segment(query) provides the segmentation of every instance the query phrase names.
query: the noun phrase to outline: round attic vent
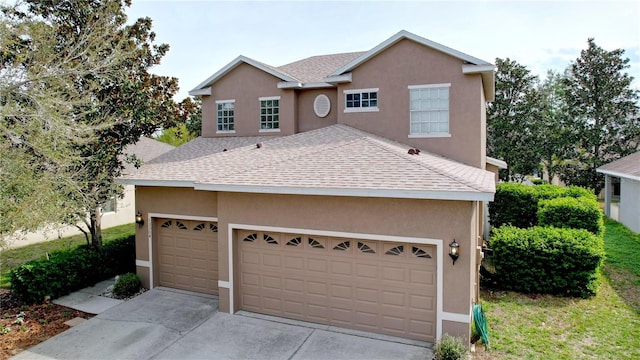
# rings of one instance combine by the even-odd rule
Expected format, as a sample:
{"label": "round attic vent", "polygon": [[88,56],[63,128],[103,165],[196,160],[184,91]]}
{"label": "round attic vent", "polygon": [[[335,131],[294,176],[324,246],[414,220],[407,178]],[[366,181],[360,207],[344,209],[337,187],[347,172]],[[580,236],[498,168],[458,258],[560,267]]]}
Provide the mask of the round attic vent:
{"label": "round attic vent", "polygon": [[329,98],[325,95],[324,94],[320,94],[315,98],[314,103],[314,111],[317,116],[321,118],[325,117],[329,114],[331,106]]}

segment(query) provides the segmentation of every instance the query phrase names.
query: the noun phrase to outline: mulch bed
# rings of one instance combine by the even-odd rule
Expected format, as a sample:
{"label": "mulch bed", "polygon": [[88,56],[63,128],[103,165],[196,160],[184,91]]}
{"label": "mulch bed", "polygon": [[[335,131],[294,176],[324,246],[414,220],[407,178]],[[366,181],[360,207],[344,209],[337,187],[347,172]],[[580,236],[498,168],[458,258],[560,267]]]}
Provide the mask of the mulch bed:
{"label": "mulch bed", "polygon": [[70,328],[63,323],[77,316],[89,320],[93,315],[51,303],[28,305],[21,302],[7,289],[0,289],[0,359],[3,360],[13,356],[20,352],[62,332]]}

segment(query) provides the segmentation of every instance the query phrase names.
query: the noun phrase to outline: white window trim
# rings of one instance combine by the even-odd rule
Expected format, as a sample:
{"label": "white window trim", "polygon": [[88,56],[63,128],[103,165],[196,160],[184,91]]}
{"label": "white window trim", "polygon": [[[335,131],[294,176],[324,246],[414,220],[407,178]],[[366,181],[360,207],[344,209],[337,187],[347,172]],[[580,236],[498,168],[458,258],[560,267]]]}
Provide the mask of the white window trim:
{"label": "white window trim", "polygon": [[233,103],[234,105],[234,129],[235,127],[235,99],[229,99],[227,100],[217,100],[215,101],[216,107],[216,134],[234,134],[237,132],[234,130],[217,130],[218,128],[217,105],[223,103]]}
{"label": "white window trim", "polygon": [[[281,96],[271,96],[267,97],[260,97],[258,98],[259,102],[259,110],[261,106],[260,103],[261,101],[272,100],[277,100],[279,101],[278,108],[280,110],[280,105]],[[259,128],[259,133],[277,133],[281,131],[280,127],[276,129],[261,129]],[[280,126],[280,112],[278,114],[279,119],[278,122]],[[259,116],[259,124],[258,122],[259,127],[261,122],[260,117],[260,113]]]}
{"label": "white window trim", "polygon": [[427,134],[410,134],[409,133],[408,138],[450,138],[452,134],[448,133],[429,133]]}
{"label": "white window trim", "polygon": [[[379,112],[379,106],[372,107],[368,107],[346,108],[346,94],[350,94],[374,92],[379,93],[379,88],[365,88],[363,89],[347,89],[343,90],[344,108],[344,113],[348,113],[371,112]],[[377,100],[379,103],[379,97]]]}
{"label": "white window trim", "polygon": [[268,100],[280,100],[281,98],[281,96],[271,96],[267,97],[259,97],[258,99],[259,101]]}
{"label": "white window trim", "polygon": [[[450,107],[451,109],[450,96],[449,92],[449,132],[443,132],[421,133],[416,133],[414,134],[410,132],[408,135],[408,138],[450,138],[451,136]],[[442,83],[440,84],[431,84],[409,85],[408,88],[410,90],[416,89],[435,88],[441,88],[445,87],[450,88],[452,83]],[[409,119],[410,124],[409,125],[411,128],[411,116]],[[408,130],[411,131],[411,129]]]}
{"label": "white window trim", "polygon": [[409,84],[408,89],[413,89],[432,88],[451,87],[451,84],[449,83],[443,83],[441,84],[432,84],[414,85],[410,85]]}

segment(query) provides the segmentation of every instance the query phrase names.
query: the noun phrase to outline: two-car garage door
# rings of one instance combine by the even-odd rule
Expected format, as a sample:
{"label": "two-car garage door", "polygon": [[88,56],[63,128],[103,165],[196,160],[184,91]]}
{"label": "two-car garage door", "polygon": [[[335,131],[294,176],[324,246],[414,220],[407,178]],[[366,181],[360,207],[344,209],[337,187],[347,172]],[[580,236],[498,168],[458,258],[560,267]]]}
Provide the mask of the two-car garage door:
{"label": "two-car garage door", "polygon": [[431,245],[387,242],[358,239],[240,230],[238,234],[239,278],[237,282],[241,309],[254,312],[422,340],[435,341],[436,301],[436,248]]}

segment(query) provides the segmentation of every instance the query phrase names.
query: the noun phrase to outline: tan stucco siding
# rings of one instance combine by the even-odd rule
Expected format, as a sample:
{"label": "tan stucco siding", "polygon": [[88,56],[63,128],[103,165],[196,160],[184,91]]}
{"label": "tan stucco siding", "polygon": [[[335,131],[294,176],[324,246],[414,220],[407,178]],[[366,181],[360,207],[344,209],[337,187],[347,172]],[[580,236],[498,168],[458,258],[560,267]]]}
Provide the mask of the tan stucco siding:
{"label": "tan stucco siding", "polygon": [[[202,109],[203,113],[202,130],[202,137],[231,136],[282,135],[295,134],[295,91],[278,89],[277,85],[281,80],[247,64],[241,64],[214,83],[211,96],[203,96],[203,102]],[[280,132],[274,133],[260,133],[260,108],[259,97],[281,96],[279,109],[280,113]],[[216,102],[221,100],[235,100],[234,119],[236,132],[232,134],[217,134],[217,119]]]}
{"label": "tan stucco siding", "polygon": [[[307,196],[231,193],[218,193],[218,205],[221,210],[219,216],[219,254],[228,254],[228,224],[241,224],[330,231],[439,239],[443,240],[444,254],[448,253],[448,245],[454,237],[461,245],[461,256],[454,267],[447,254],[443,259],[444,273],[443,296],[446,300],[443,305],[444,312],[468,314],[472,295],[470,287],[462,284],[474,283],[468,270],[474,254],[477,226],[474,214],[476,206],[473,202],[396,199]],[[228,259],[221,258],[219,272],[221,280],[229,280]],[[220,296],[220,311],[229,311],[228,293],[221,289]]]}
{"label": "tan stucco siding", "polygon": [[[485,153],[483,135],[485,131],[482,115],[484,104],[481,75],[466,75],[462,73],[462,61],[437,51],[407,40],[402,40],[352,71],[352,83],[339,85],[337,95],[338,123],[345,124],[432,152],[483,169]],[[451,137],[437,138],[410,138],[409,85],[426,85],[429,84],[450,84],[450,94],[449,117]],[[379,112],[366,112],[344,113],[345,101],[344,90],[378,88],[378,102]]]}
{"label": "tan stucco siding", "polygon": [[[337,122],[337,93],[335,88],[327,88],[325,89],[321,89],[303,90],[298,93],[297,98],[298,110],[297,114],[298,124],[298,131],[303,132],[312,130],[336,124]],[[314,101],[319,94],[324,94],[329,98],[331,106],[329,114],[324,119],[317,116],[314,111]]]}

